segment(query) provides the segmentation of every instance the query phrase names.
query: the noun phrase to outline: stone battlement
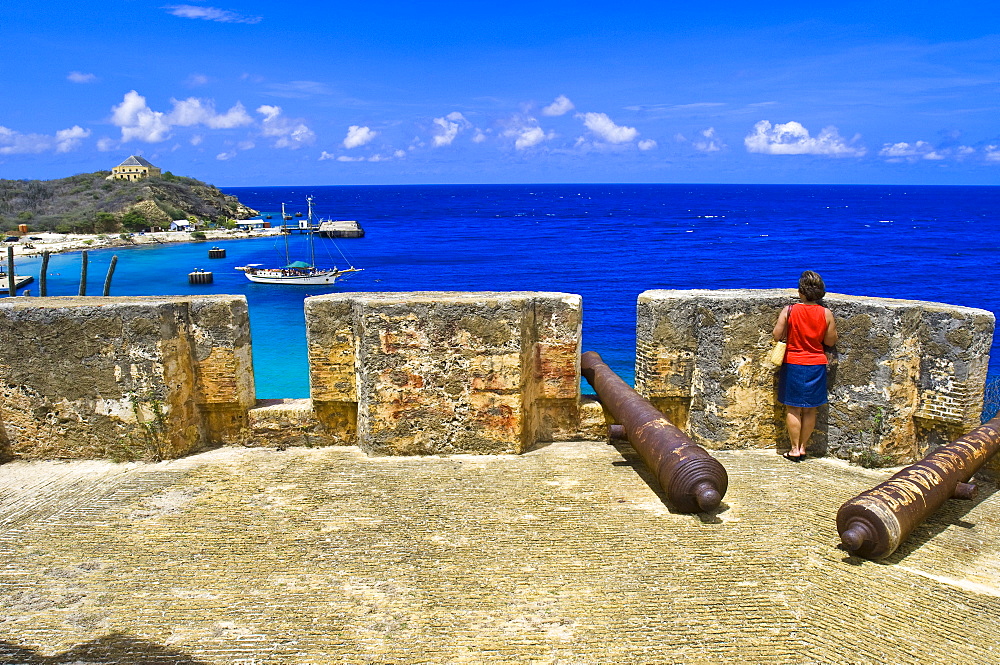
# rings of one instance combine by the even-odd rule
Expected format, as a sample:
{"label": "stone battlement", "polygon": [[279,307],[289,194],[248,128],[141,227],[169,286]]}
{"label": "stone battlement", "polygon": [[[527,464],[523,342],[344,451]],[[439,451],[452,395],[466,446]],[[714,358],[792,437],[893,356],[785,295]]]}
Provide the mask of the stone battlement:
{"label": "stone battlement", "polygon": [[[829,360],[829,405],[820,408],[812,449],[852,460],[866,452],[890,457],[897,462],[913,461],[932,447],[955,439],[979,425],[995,319],[990,311],[931,302],[827,294],[824,302],[836,315],[840,339]],[[638,297],[636,387],[700,444],[710,448],[755,448],[786,439],[782,407],[775,399],[775,370],[761,363],[773,343],[770,333],[781,307],[797,301],[796,290],[732,290],[646,291]]]}
{"label": "stone battlement", "polygon": [[[217,445],[270,446],[356,444],[369,455],[522,453],[542,441],[603,438],[607,418],[597,403],[580,394],[582,301],[576,294],[532,292],[425,292],[417,293],[341,293],[308,298],[305,303],[311,399],[255,401],[248,313],[245,299],[238,296],[110,298],[16,298],[0,302],[1,453],[26,458],[172,458]],[[825,300],[836,314],[841,337],[831,368],[831,405],[821,411],[814,449],[853,460],[866,452],[909,462],[936,444],[955,438],[977,425],[995,317],[987,311],[926,302],[830,295]],[[636,387],[697,441],[708,448],[774,448],[784,436],[781,411],[774,397],[774,370],[761,363],[771,345],[770,332],[779,308],[795,299],[792,290],[730,290],[726,291],[647,291],[638,298]]]}

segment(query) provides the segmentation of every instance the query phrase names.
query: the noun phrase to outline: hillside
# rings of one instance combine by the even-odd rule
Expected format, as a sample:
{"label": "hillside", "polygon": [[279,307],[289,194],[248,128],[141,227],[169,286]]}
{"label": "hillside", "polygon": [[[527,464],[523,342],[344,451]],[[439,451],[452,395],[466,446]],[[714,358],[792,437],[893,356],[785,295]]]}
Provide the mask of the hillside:
{"label": "hillside", "polygon": [[27,224],[30,231],[54,231],[66,233],[101,233],[138,230],[155,226],[166,227],[173,220],[194,217],[203,222],[224,225],[230,220],[249,218],[258,212],[241,204],[236,197],[225,195],[215,187],[191,178],[175,176],[169,172],[137,181],[106,180],[107,170],[53,180],[0,180],[0,231],[8,232],[16,230],[19,224]]}

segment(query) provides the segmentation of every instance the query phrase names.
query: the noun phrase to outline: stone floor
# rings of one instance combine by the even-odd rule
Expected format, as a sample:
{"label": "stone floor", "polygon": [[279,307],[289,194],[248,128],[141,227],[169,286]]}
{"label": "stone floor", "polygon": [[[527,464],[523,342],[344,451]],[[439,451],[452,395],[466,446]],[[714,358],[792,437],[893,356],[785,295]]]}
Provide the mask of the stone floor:
{"label": "stone floor", "polygon": [[464,456],[425,458],[366,458],[357,448],[222,449],[158,465],[87,462],[10,463],[0,467],[0,663],[1000,663],[1000,494],[984,486],[976,502],[950,502],[888,560],[878,563],[852,558],[836,547],[835,513],[842,502],[888,475],[826,460],[789,463],[770,451],[717,453],[730,475],[730,490],[717,514],[685,515],[669,512],[629,448],[587,442],[550,445],[521,456]]}

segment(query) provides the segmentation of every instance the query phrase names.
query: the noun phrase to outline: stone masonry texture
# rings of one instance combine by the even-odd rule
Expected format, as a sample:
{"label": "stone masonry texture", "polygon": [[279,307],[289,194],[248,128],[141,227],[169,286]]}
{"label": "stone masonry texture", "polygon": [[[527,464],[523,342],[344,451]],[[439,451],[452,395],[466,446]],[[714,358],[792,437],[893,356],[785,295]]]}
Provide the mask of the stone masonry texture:
{"label": "stone masonry texture", "polygon": [[243,442],[247,432],[247,409],[255,403],[247,305],[243,296],[110,298],[84,297],[14,298],[0,302],[0,391],[2,399],[3,449],[21,458],[94,458],[129,459],[177,457],[211,445]]}
{"label": "stone masonry texture", "polygon": [[684,515],[669,511],[630,447],[599,442],[556,442],[519,455],[370,457],[354,446],[275,449],[228,447],[160,463],[14,462],[0,466],[0,662],[32,664],[241,664],[540,663],[553,664],[663,663],[976,664],[1000,661],[1000,493],[986,484],[975,502],[949,502],[881,564],[851,557],[838,548],[834,517],[840,503],[891,475],[891,470],[867,471],[830,458],[791,464],[771,450],[718,451],[731,483],[722,507],[712,514]]}
{"label": "stone masonry texture", "polygon": [[580,296],[561,293],[523,292],[421,292],[413,293],[341,293],[307,298],[305,307],[313,408],[329,437],[340,443],[356,443],[369,454],[408,455],[465,452],[520,453],[539,440],[565,439],[578,434],[580,421],[579,390],[579,362],[582,307]]}
{"label": "stone masonry texture", "polygon": [[[824,301],[836,317],[840,338],[829,364],[829,405],[821,407],[810,452],[855,460],[867,452],[900,462],[913,462],[935,446],[957,438],[978,426],[995,319],[990,311],[938,303],[828,294]],[[783,408],[776,400],[776,370],[762,362],[773,345],[771,333],[781,307],[798,301],[796,290],[646,291],[638,297],[637,311],[636,388],[701,445],[712,448],[788,447]]]}

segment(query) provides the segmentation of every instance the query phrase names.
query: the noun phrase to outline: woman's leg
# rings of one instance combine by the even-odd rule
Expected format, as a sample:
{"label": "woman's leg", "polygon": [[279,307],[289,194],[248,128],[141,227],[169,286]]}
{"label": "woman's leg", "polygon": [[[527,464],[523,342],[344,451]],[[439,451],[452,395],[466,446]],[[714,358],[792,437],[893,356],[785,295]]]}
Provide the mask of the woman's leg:
{"label": "woman's leg", "polygon": [[786,406],[786,424],[791,445],[790,456],[795,457],[800,454],[799,446],[799,442],[801,438],[802,424],[802,407]]}
{"label": "woman's leg", "polygon": [[798,455],[803,456],[806,454],[806,447],[816,424],[818,409],[817,407],[804,407],[800,409],[800,430],[798,442]]}

